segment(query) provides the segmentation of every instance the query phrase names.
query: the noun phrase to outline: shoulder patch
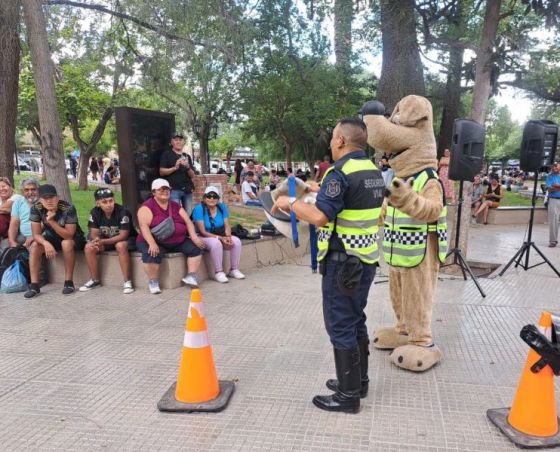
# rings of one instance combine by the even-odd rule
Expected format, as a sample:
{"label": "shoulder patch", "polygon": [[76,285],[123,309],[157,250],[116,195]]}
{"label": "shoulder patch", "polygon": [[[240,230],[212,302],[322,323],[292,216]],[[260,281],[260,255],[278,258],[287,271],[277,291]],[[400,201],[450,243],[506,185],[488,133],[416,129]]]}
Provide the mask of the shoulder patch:
{"label": "shoulder patch", "polygon": [[329,180],[325,188],[325,195],[330,198],[335,198],[340,195],[341,191],[341,186],[340,181],[339,181],[335,179],[330,179],[332,180]]}

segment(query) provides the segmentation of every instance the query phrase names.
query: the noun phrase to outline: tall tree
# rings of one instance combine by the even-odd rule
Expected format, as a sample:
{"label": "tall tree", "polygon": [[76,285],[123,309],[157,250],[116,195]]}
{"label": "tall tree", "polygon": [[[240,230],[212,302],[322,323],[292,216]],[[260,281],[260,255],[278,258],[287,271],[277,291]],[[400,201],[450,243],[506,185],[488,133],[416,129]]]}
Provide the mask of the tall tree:
{"label": "tall tree", "polygon": [[13,181],[14,157],[16,130],[18,79],[20,55],[19,31],[20,1],[2,1],[0,5],[0,105],[4,106],[0,119],[0,175]]}
{"label": "tall tree", "polygon": [[37,95],[37,101],[41,134],[41,142],[44,170],[48,182],[55,186],[59,195],[63,199],[70,201],[71,198],[65,163],[61,130],[54,81],[54,66],[52,62],[49,49],[45,18],[43,13],[41,0],[22,0],[34,73],[34,77]]}
{"label": "tall tree", "polygon": [[475,81],[473,94],[473,98],[471,106],[470,117],[481,124],[485,124],[486,114],[486,106],[491,93],[492,87],[493,68],[492,61],[498,26],[500,19],[500,11],[502,0],[487,0],[481,36],[477,51],[475,73]]}
{"label": "tall tree", "polygon": [[378,99],[385,104],[388,111],[392,110],[398,101],[403,97],[410,94],[425,95],[425,89],[423,68],[421,60],[416,32],[415,0],[402,0],[397,2],[390,0],[380,0],[382,35],[382,70],[378,90]]}
{"label": "tall tree", "polygon": [[351,82],[351,65],[350,65],[352,53],[352,25],[354,13],[354,9],[353,0],[335,0],[334,7],[334,48],[336,60],[337,75],[339,82],[339,86],[337,96],[341,105],[344,106],[347,101],[349,86]]}

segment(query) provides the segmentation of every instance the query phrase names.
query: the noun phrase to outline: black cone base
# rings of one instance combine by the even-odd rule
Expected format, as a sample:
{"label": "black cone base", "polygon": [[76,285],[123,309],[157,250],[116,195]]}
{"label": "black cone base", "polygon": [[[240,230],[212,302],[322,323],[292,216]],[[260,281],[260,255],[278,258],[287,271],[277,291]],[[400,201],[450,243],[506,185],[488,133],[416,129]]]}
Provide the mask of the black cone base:
{"label": "black cone base", "polygon": [[177,401],[175,397],[176,382],[172,384],[160,400],[157,405],[158,410],[164,412],[218,412],[225,409],[236,387],[232,381],[224,381],[220,380],[219,385],[220,391],[218,396],[214,399],[206,402],[196,403],[185,403]]}
{"label": "black cone base", "polygon": [[487,411],[487,415],[491,422],[497,426],[504,435],[510,439],[513,443],[522,448],[552,448],[560,445],[560,432],[553,436],[545,437],[539,437],[526,434],[519,431],[510,425],[507,419],[511,408],[502,408],[500,409],[490,409]]}

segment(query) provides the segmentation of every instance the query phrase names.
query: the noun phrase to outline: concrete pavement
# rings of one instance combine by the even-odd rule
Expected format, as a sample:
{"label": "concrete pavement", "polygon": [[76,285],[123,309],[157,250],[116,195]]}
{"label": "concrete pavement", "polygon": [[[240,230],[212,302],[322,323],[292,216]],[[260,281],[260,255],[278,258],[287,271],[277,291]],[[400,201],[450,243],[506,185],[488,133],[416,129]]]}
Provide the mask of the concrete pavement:
{"label": "concrete pavement", "polygon": [[[39,297],[26,301],[22,294],[0,295],[0,436],[3,450],[80,450],[291,451],[310,450],[395,451],[483,451],[516,450],[486,418],[486,409],[509,406],[529,348],[517,336],[522,325],[536,322],[542,309],[560,312],[560,280],[546,265],[525,271],[511,268],[503,277],[479,280],[488,295],[484,300],[472,282],[443,275],[438,289],[433,324],[437,342],[445,354],[441,365],[421,375],[401,371],[389,362],[387,352],[373,350],[370,359],[370,391],[358,415],[326,413],[312,406],[311,399],[316,393],[327,393],[323,382],[334,375],[332,351],[322,324],[320,276],[311,274],[305,259],[253,270],[245,281],[232,281],[224,286],[208,280],[201,286],[219,379],[236,380],[236,390],[226,411],[214,414],[165,414],[157,411],[156,403],[176,377],[190,292],[184,288],[164,291],[160,296],[151,296],[144,287],[125,297],[119,289],[105,288],[63,297],[58,286],[48,285]],[[469,259],[505,264],[523,242],[524,226],[479,226],[471,228]],[[372,287],[367,311],[369,329],[393,322],[386,283]],[[534,234],[537,245],[560,269],[560,248],[548,249],[547,226],[537,225]],[[383,282],[386,269],[381,267],[377,280]],[[531,261],[538,262],[536,254],[531,252]]]}

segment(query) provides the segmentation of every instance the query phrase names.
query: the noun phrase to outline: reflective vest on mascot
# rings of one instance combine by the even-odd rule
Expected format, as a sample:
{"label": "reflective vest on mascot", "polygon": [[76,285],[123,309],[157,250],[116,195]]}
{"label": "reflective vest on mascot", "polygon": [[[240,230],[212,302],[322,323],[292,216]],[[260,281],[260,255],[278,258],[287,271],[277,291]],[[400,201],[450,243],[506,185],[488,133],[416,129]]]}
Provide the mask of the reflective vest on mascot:
{"label": "reflective vest on mascot", "polygon": [[[390,265],[396,267],[414,267],[420,264],[424,259],[426,252],[429,232],[436,232],[438,244],[438,258],[441,263],[445,261],[447,246],[447,224],[446,220],[447,208],[444,201],[443,208],[437,221],[433,223],[427,223],[415,219],[395,208],[389,202],[387,209],[384,226],[382,247],[385,261]],[[419,194],[430,179],[439,179],[434,170],[428,169],[418,174],[414,179],[413,190]]]}
{"label": "reflective vest on mascot", "polygon": [[331,170],[339,170],[345,177],[348,184],[348,188],[344,195],[344,208],[337,216],[335,220],[318,229],[318,261],[323,260],[328,253],[330,240],[336,225],[336,235],[340,240],[347,255],[358,257],[363,263],[370,264],[377,263],[380,257],[377,243],[379,226],[378,222],[384,197],[384,183],[380,172],[374,164],[368,159],[349,159],[328,169],[324,176],[323,181]]}

